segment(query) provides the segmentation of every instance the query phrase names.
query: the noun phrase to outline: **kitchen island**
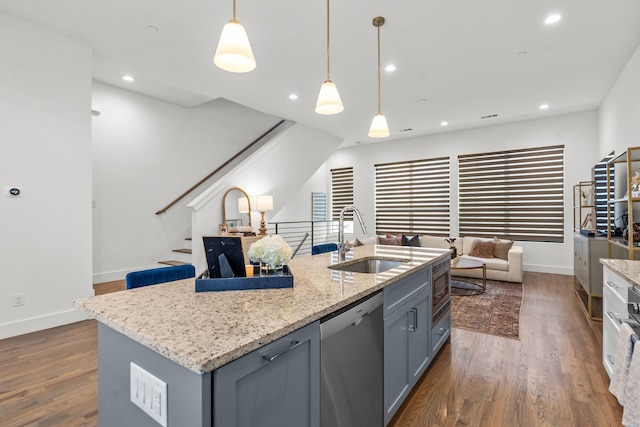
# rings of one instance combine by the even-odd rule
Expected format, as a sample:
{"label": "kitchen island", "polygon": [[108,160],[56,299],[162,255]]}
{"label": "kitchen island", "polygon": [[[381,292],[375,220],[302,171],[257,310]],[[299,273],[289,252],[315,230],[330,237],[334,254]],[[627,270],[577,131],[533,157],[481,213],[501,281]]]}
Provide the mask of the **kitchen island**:
{"label": "kitchen island", "polygon": [[[277,357],[284,353],[282,345],[296,345],[302,365],[310,371],[296,388],[311,384],[315,390],[319,380],[315,365],[319,363],[319,324],[320,319],[370,295],[424,271],[426,283],[430,280],[430,265],[450,259],[448,250],[374,245],[358,247],[347,255],[347,263],[369,257],[405,260],[402,264],[384,272],[372,274],[346,272],[326,268],[338,262],[336,252],[292,260],[289,265],[294,275],[294,287],[285,289],[209,292],[195,292],[193,279],[157,285],[88,298],[76,302],[77,306],[99,321],[99,421],[101,426],[117,425],[156,426],[157,422],[130,402],[134,399],[142,399],[149,382],[142,384],[131,380],[131,364],[141,367],[166,384],[167,389],[161,397],[167,400],[155,402],[156,394],[145,397],[151,412],[161,412],[166,420],[160,425],[179,426],[218,426],[216,401],[231,393],[216,387],[216,375],[228,367],[262,351]],[[301,396],[308,410],[304,420],[292,420],[292,425],[318,425],[317,391],[312,390]],[[450,326],[443,328],[441,334],[448,338]],[[287,405],[272,410],[286,411]],[[302,337],[290,337],[303,331]]]}

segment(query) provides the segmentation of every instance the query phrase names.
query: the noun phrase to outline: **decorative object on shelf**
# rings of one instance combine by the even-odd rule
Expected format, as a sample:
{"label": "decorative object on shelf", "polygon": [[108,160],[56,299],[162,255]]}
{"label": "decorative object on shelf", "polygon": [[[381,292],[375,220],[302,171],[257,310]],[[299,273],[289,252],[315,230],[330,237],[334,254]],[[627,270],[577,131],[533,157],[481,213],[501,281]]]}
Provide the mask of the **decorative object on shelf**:
{"label": "decorative object on shelf", "polygon": [[219,224],[219,235],[222,236],[227,236],[228,234],[228,225],[226,224]]}
{"label": "decorative object on shelf", "polygon": [[327,45],[327,77],[321,87],[317,100],[315,111],[316,113],[324,115],[332,115],[342,112],[344,109],[341,99],[336,86],[330,79],[330,39],[329,34],[330,27],[329,22],[330,15],[329,0],[327,0],[327,21]]}
{"label": "decorative object on shelf", "polygon": [[260,212],[261,216],[261,221],[258,235],[266,235],[266,231],[265,220],[264,216],[265,212],[273,210],[273,196],[264,195],[262,196],[256,196],[256,209]]}
{"label": "decorative object on shelf", "polygon": [[381,95],[380,72],[380,28],[385,22],[385,17],[375,17],[373,20],[373,24],[377,29],[377,40],[378,66],[377,70],[378,80],[378,111],[372,121],[368,136],[372,138],[384,138],[389,136],[390,134],[385,116],[381,112]]}
{"label": "decorative object on shelf", "polygon": [[587,230],[593,229],[592,218],[592,213],[588,213],[586,214],[581,226],[581,229],[589,229]]}
{"label": "decorative object on shelf", "polygon": [[635,198],[636,197],[640,197],[640,171],[636,170],[631,180],[632,184],[631,187],[631,196]]}
{"label": "decorative object on shelf", "polygon": [[450,237],[448,238],[445,239],[445,240],[449,245],[450,250],[452,251],[451,255],[451,259],[455,259],[457,256],[457,249],[454,244],[456,238]]}
{"label": "decorative object on shelf", "polygon": [[236,73],[243,73],[251,71],[257,66],[248,37],[244,28],[236,19],[236,2],[233,0],[233,19],[228,22],[223,28],[216,51],[214,58],[214,64],[223,70]]}
{"label": "decorative object on shelf", "polygon": [[[633,226],[633,239],[634,245],[636,242],[640,242],[640,223],[634,223]],[[629,227],[628,227],[624,230],[623,239],[627,241],[629,240]]]}
{"label": "decorative object on shelf", "polygon": [[293,252],[289,244],[284,241],[281,236],[276,235],[274,236],[267,236],[253,243],[250,247],[248,253],[249,259],[253,262],[260,262],[261,273],[270,274],[283,268],[291,259]]}

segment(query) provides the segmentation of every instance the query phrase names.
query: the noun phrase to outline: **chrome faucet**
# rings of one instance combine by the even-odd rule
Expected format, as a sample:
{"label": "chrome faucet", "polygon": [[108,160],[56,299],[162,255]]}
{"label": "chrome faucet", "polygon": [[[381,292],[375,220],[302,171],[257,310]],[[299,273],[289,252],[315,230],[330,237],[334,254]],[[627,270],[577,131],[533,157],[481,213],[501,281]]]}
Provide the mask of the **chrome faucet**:
{"label": "chrome faucet", "polygon": [[352,210],[355,214],[359,222],[363,232],[366,234],[367,230],[363,220],[359,211],[354,205],[348,205],[344,206],[340,213],[339,220],[338,241],[339,239],[338,247],[339,261],[345,261],[346,253],[352,248],[346,246],[344,240],[344,215],[347,210]]}

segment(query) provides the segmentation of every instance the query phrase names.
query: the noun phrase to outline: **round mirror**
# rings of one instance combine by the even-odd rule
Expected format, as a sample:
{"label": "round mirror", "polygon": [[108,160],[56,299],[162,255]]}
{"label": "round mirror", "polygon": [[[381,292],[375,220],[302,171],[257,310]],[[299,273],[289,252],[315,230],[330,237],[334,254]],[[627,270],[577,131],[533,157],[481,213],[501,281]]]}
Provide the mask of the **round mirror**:
{"label": "round mirror", "polygon": [[[222,211],[223,223],[231,227],[243,226],[244,225],[252,226],[251,215],[251,210],[250,199],[247,193],[239,187],[232,187],[225,192],[222,199]],[[248,217],[248,223],[245,223],[242,218],[245,213]]]}

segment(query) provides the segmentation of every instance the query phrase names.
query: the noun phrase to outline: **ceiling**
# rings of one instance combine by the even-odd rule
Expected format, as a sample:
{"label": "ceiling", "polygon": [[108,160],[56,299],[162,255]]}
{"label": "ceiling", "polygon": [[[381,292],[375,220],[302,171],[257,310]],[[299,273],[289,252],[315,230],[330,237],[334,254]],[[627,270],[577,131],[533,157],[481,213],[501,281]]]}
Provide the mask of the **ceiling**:
{"label": "ceiling", "polygon": [[[255,71],[237,75],[217,69],[212,60],[223,25],[232,18],[232,0],[106,0],[0,0],[0,12],[29,22],[92,46],[95,79],[189,107],[220,97],[321,130],[344,139],[344,146],[377,142],[366,135],[377,108],[377,35],[371,19],[382,15],[387,21],[381,28],[381,65],[396,64],[396,72],[382,72],[382,107],[392,134],[383,141],[580,111],[597,108],[640,42],[640,3],[636,0],[489,0],[485,1],[453,0],[352,0],[331,2],[331,77],[339,91],[346,110],[335,116],[316,115],[314,108],[319,89],[326,76],[326,2],[322,0],[237,0],[237,18],[249,34],[257,64]],[[543,23],[550,13],[560,13],[563,19],[552,26]],[[132,74],[137,80],[130,84],[121,79],[123,74]],[[541,103],[550,105],[546,111],[538,110]],[[298,100],[289,100],[290,93],[298,94]]]}

